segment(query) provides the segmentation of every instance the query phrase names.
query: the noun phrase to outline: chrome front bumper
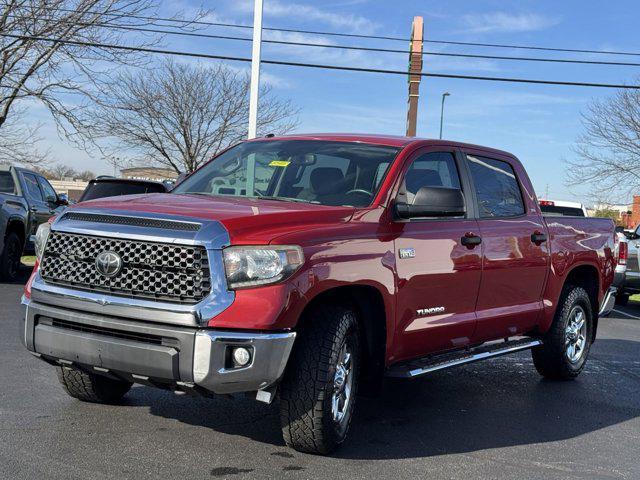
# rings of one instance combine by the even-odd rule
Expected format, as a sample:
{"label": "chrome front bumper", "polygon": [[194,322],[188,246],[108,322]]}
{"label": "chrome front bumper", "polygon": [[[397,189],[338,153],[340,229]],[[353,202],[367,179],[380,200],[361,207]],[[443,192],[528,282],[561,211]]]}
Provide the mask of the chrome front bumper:
{"label": "chrome front bumper", "polygon": [[615,295],[617,291],[617,287],[610,287],[604,297],[600,307],[599,316],[607,316],[613,309],[615,305]]}
{"label": "chrome front bumper", "polygon": [[[271,333],[237,332],[159,324],[78,311],[23,299],[26,308],[22,342],[30,352],[48,362],[125,379],[130,381],[168,387],[201,389],[218,394],[261,391],[273,385],[281,378],[295,339],[295,332],[277,332]],[[230,349],[239,345],[251,350],[251,360],[246,367],[232,367]]]}

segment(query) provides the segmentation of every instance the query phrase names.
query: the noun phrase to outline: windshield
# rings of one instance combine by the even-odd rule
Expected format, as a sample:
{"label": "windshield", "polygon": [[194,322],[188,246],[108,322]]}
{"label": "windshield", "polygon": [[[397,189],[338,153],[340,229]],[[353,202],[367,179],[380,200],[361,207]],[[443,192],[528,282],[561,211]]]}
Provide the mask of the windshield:
{"label": "windshield", "polygon": [[399,148],[350,142],[309,141],[295,140],[275,140],[242,143],[217,157],[183,181],[171,192],[178,194],[198,194],[261,198],[322,204],[361,207],[368,206],[372,201],[389,166],[399,152]]}
{"label": "windshield", "polygon": [[101,182],[97,181],[88,185],[81,198],[80,201],[85,201],[108,197],[137,194],[156,193],[162,193],[166,192],[166,188],[162,184],[146,183],[120,182],[114,181]]}

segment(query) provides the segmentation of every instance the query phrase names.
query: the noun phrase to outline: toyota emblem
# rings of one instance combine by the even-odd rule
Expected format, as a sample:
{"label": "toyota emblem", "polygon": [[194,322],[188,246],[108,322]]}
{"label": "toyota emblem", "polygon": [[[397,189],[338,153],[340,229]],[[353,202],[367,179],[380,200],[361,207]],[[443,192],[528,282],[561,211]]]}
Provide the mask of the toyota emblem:
{"label": "toyota emblem", "polygon": [[116,275],[121,271],[123,262],[121,257],[115,252],[109,251],[102,252],[96,257],[95,264],[97,271],[102,275],[106,277],[112,277]]}

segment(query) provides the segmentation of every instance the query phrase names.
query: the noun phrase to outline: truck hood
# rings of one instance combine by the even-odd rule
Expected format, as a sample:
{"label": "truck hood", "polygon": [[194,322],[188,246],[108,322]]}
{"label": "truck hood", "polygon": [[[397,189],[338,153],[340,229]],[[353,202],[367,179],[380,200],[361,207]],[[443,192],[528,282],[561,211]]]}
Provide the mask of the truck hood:
{"label": "truck hood", "polygon": [[77,209],[96,211],[107,211],[132,214],[139,213],[154,213],[161,217],[186,217],[198,220],[219,221],[227,230],[232,244],[266,244],[276,237],[286,233],[320,227],[324,225],[348,222],[354,213],[354,207],[337,207],[314,204],[241,197],[231,197],[182,194],[147,194],[105,198],[83,202],[69,209],[69,211]]}

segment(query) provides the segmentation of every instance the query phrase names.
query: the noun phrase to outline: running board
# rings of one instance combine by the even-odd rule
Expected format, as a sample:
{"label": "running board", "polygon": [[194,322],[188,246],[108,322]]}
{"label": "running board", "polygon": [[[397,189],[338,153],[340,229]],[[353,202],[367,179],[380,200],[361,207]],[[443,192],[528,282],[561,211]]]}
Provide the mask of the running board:
{"label": "running board", "polygon": [[530,349],[537,346],[542,345],[542,340],[526,338],[525,339],[509,340],[498,343],[486,344],[459,352],[449,353],[411,361],[393,366],[387,370],[386,376],[391,377],[412,378],[432,372],[479,361],[524,350]]}

